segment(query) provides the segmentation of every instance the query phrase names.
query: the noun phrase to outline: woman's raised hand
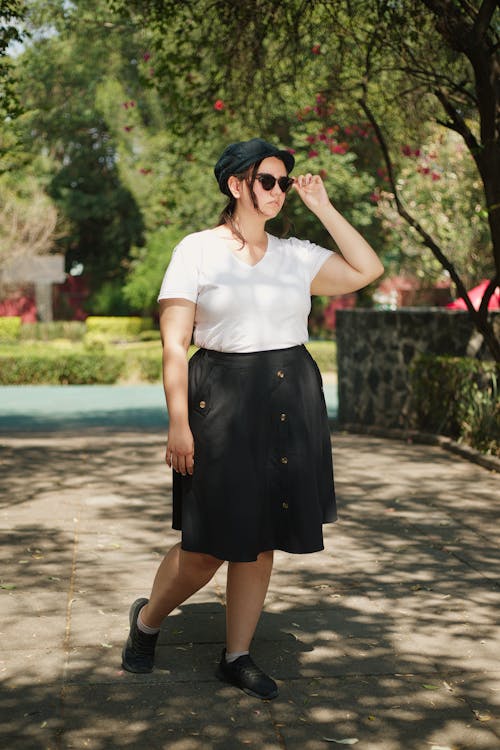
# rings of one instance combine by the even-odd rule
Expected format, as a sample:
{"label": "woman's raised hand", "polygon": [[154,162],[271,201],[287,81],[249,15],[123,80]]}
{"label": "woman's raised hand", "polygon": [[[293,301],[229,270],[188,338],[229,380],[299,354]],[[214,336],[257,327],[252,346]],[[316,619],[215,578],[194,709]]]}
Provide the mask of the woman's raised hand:
{"label": "woman's raised hand", "polygon": [[319,175],[308,174],[296,176],[293,186],[293,188],[298,194],[304,203],[311,211],[315,212],[325,206],[330,205],[330,200],[326,191],[323,181]]}

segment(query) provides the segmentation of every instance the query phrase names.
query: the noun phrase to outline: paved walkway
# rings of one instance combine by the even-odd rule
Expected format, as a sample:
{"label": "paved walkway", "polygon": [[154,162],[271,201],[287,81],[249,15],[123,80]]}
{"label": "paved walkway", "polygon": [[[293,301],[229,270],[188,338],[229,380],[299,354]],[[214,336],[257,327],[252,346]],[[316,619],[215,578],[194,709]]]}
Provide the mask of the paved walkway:
{"label": "paved walkway", "polygon": [[120,649],[127,634],[129,602],[146,593],[162,553],[177,537],[169,525],[169,477],[163,466],[164,437],[159,433],[90,433],[1,437],[1,522],[3,529],[0,576],[1,616],[0,748],[7,750],[131,749],[152,750],[315,750],[351,744],[362,750],[496,750],[500,747],[500,669],[497,508],[500,497],[498,476],[437,448],[345,434],[333,435],[341,521],[326,528],[326,551],[302,558],[278,553],[267,604],[254,642],[254,657],[277,678],[282,693],[275,702],[261,702],[217,681],[213,675],[224,637],[224,572],[166,621],[159,642],[157,671],[147,676],[133,676],[120,670]]}

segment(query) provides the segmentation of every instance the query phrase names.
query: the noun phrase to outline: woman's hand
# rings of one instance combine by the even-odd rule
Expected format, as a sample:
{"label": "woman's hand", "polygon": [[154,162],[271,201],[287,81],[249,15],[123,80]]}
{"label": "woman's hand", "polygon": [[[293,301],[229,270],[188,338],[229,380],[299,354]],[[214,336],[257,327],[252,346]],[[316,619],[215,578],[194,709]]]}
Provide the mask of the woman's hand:
{"label": "woman's hand", "polygon": [[184,476],[187,474],[192,475],[194,468],[194,441],[192,433],[188,425],[178,426],[174,424],[169,425],[166,453],[166,461],[167,465]]}
{"label": "woman's hand", "polygon": [[294,180],[293,188],[298,194],[306,206],[314,213],[324,207],[330,205],[330,201],[323,182],[320,176],[308,173],[305,175],[300,175]]}

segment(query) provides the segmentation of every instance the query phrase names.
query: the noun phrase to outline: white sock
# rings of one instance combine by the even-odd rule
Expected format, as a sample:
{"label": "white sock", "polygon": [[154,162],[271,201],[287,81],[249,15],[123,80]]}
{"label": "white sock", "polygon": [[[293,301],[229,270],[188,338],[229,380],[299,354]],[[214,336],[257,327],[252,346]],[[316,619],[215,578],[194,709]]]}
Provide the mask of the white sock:
{"label": "white sock", "polygon": [[154,635],[160,632],[160,628],[154,628],[147,625],[143,623],[141,616],[141,612],[140,611],[137,620],[137,626],[140,631],[146,634],[150,635]]}
{"label": "white sock", "polygon": [[232,652],[230,653],[226,652],[225,657],[226,663],[232,663],[238,659],[240,657],[244,655],[248,655],[250,651],[245,651],[241,652]]}

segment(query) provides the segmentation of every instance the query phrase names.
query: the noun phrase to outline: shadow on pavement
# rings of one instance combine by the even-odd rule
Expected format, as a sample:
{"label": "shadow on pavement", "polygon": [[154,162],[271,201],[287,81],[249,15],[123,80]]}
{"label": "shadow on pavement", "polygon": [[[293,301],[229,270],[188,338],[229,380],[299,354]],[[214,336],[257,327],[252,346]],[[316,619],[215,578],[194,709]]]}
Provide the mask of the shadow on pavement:
{"label": "shadow on pavement", "polygon": [[1,449],[2,574],[2,684],[0,699],[2,748],[26,750],[45,748],[167,748],[177,750],[257,748],[268,750],[321,750],[333,739],[359,739],[359,750],[420,750],[430,747],[491,750],[499,747],[500,726],[494,716],[499,704],[498,541],[495,506],[491,501],[496,479],[486,471],[433,448],[358,436],[334,435],[340,523],[325,527],[325,552],[309,556],[289,556],[278,552],[268,598],[255,641],[254,656],[280,682],[281,696],[271,704],[260,702],[216,681],[213,674],[224,640],[224,571],[165,621],[160,638],[155,673],[146,676],[125,674],[120,667],[120,649],[128,631],[127,614],[131,600],[147,593],[159,559],[177,537],[170,529],[170,478],[163,464],[164,441],[162,435],[81,435],[59,440],[54,437],[4,440]]}

